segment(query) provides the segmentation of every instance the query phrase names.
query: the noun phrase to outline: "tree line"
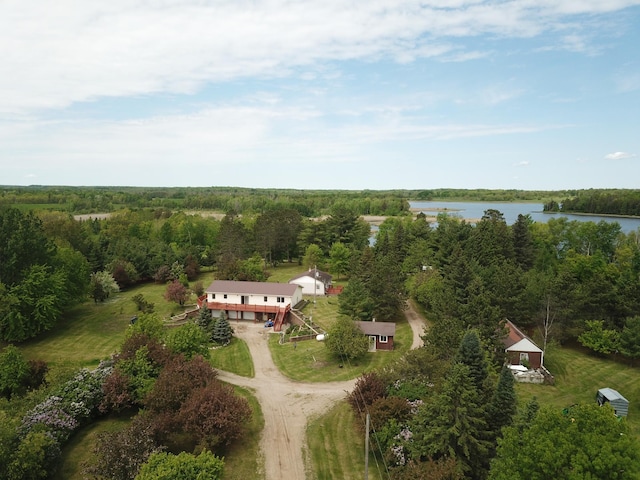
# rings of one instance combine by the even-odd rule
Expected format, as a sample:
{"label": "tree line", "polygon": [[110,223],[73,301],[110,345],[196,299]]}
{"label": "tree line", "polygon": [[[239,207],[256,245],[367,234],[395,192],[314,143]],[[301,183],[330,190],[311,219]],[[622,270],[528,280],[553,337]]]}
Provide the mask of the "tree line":
{"label": "tree line", "polygon": [[72,214],[116,211],[125,208],[133,209],[150,208],[201,210],[212,210],[225,213],[231,211],[241,214],[258,214],[275,207],[297,210],[304,217],[315,217],[325,215],[337,204],[345,205],[362,215],[396,215],[409,212],[408,198],[412,198],[410,192],[399,190],[378,191],[370,190],[356,191],[322,190],[265,189],[230,187],[70,187],[47,187],[43,186],[21,187],[0,187],[0,206],[31,207],[66,211]]}
{"label": "tree line", "polygon": [[640,191],[636,190],[580,190],[559,202],[552,200],[544,204],[544,211],[572,213],[584,213],[608,215],[640,216]]}

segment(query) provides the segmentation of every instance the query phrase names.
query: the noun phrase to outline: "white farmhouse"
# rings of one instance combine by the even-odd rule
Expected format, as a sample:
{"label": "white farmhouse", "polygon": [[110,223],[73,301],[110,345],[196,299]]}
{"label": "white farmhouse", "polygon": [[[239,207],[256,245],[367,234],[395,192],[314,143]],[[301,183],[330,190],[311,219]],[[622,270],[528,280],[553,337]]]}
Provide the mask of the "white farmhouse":
{"label": "white farmhouse", "polygon": [[289,280],[289,284],[301,285],[303,294],[312,295],[326,295],[331,286],[332,276],[328,273],[321,271],[315,268],[294,277]]}
{"label": "white farmhouse", "polygon": [[274,330],[280,331],[282,324],[287,320],[290,309],[302,301],[302,287],[292,284],[260,282],[215,280],[206,290],[204,295],[199,301],[199,305],[206,300],[207,306],[212,312],[212,316],[219,317],[224,310],[227,319],[248,320],[259,322],[270,320],[274,321]]}

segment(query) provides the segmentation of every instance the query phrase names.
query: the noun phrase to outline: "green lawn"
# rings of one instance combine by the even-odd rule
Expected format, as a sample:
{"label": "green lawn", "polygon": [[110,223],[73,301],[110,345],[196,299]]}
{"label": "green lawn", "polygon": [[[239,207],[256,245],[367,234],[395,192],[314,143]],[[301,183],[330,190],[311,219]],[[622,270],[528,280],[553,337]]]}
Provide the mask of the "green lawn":
{"label": "green lawn", "polygon": [[[124,339],[124,335],[131,318],[139,313],[135,304],[131,299],[135,294],[142,294],[147,301],[154,303],[156,312],[163,318],[182,312],[185,308],[164,299],[163,295],[167,285],[159,284],[142,284],[115,294],[104,302],[96,303],[89,301],[75,307],[64,315],[53,330],[45,333],[21,345],[21,349],[29,359],[40,359],[53,364],[69,362],[82,366],[95,366],[101,360],[107,358],[118,350]],[[206,287],[213,277],[212,273],[208,272],[200,275],[199,279]],[[189,301],[195,304],[195,295]]]}
{"label": "green lawn", "polygon": [[276,268],[271,267],[267,268],[267,269],[270,274],[270,276],[267,281],[269,282],[286,283],[292,278],[297,275],[304,272],[305,268],[296,262],[290,263],[280,263]]}
{"label": "green lawn", "polygon": [[521,404],[536,396],[541,405],[551,405],[559,408],[563,408],[576,403],[590,403],[595,402],[595,396],[599,388],[610,387],[620,392],[630,403],[627,421],[635,435],[640,435],[640,369],[636,368],[607,359],[596,357],[575,349],[553,347],[548,349],[545,359],[545,365],[555,377],[555,386],[523,384],[517,384],[517,391]]}
{"label": "green lawn", "polygon": [[[354,378],[360,376],[364,372],[383,367],[401,356],[410,348],[413,338],[411,329],[404,317],[396,325],[396,334],[394,338],[394,350],[390,352],[380,351],[367,354],[359,360],[345,363],[333,357],[326,348],[324,343],[313,340],[299,341],[297,345],[287,342],[281,345],[279,335],[272,335],[269,340],[269,345],[272,356],[277,367],[283,374],[294,380],[312,382],[340,381]],[[315,306],[311,301],[303,311],[307,317],[313,317],[313,321],[327,330],[338,317],[338,298],[333,296],[324,297],[317,297]]]}
{"label": "green lawn", "polygon": [[231,341],[229,345],[210,350],[211,359],[211,363],[215,368],[233,373],[250,378],[254,377],[254,365],[248,347],[244,341],[234,337]]}
{"label": "green lawn", "polygon": [[114,414],[100,419],[94,422],[77,432],[63,448],[60,467],[53,478],[55,480],[80,480],[86,477],[81,473],[85,467],[85,463],[90,462],[93,457],[93,449],[98,435],[103,432],[114,432],[126,428],[131,418],[132,412],[126,414]]}
{"label": "green lawn", "polygon": [[[350,480],[357,480],[363,478],[365,469],[364,462],[364,434],[360,434],[354,427],[355,418],[349,405],[342,401],[320,418],[315,419],[310,422],[307,428],[308,450],[306,454],[307,469],[313,472],[311,478],[318,480],[331,480],[335,479]],[[373,480],[389,478],[385,472],[385,467],[376,458],[373,454],[375,445],[372,441],[370,445],[369,470],[369,478]]]}

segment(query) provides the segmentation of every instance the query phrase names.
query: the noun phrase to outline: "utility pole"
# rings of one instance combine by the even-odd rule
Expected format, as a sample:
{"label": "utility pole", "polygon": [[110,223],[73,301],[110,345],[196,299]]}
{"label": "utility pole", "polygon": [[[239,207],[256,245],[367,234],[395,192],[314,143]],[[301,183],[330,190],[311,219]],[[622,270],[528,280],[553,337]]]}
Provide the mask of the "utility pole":
{"label": "utility pole", "polygon": [[366,425],[365,448],[365,463],[364,480],[368,480],[368,476],[369,448],[369,437],[370,419],[370,415],[368,412],[366,415]]}
{"label": "utility pole", "polygon": [[318,273],[317,270],[317,265],[314,265],[314,298],[313,302],[315,306],[316,302],[316,298],[317,282]]}

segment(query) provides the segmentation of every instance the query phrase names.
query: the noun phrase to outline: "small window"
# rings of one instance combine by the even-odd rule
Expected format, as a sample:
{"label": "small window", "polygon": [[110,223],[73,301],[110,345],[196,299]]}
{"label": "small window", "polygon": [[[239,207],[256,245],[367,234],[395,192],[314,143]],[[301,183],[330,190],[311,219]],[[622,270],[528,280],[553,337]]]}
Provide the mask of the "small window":
{"label": "small window", "polygon": [[227,294],[224,294],[224,299],[227,299]]}
{"label": "small window", "polygon": [[214,293],[212,295],[211,293],[211,298],[213,301],[216,297],[216,294]]}
{"label": "small window", "polygon": [[382,343],[387,343],[388,341],[388,337],[385,335],[380,335],[379,338],[379,342]]}
{"label": "small window", "polygon": [[268,297],[266,296],[264,296],[264,302],[267,302],[268,301]]}

